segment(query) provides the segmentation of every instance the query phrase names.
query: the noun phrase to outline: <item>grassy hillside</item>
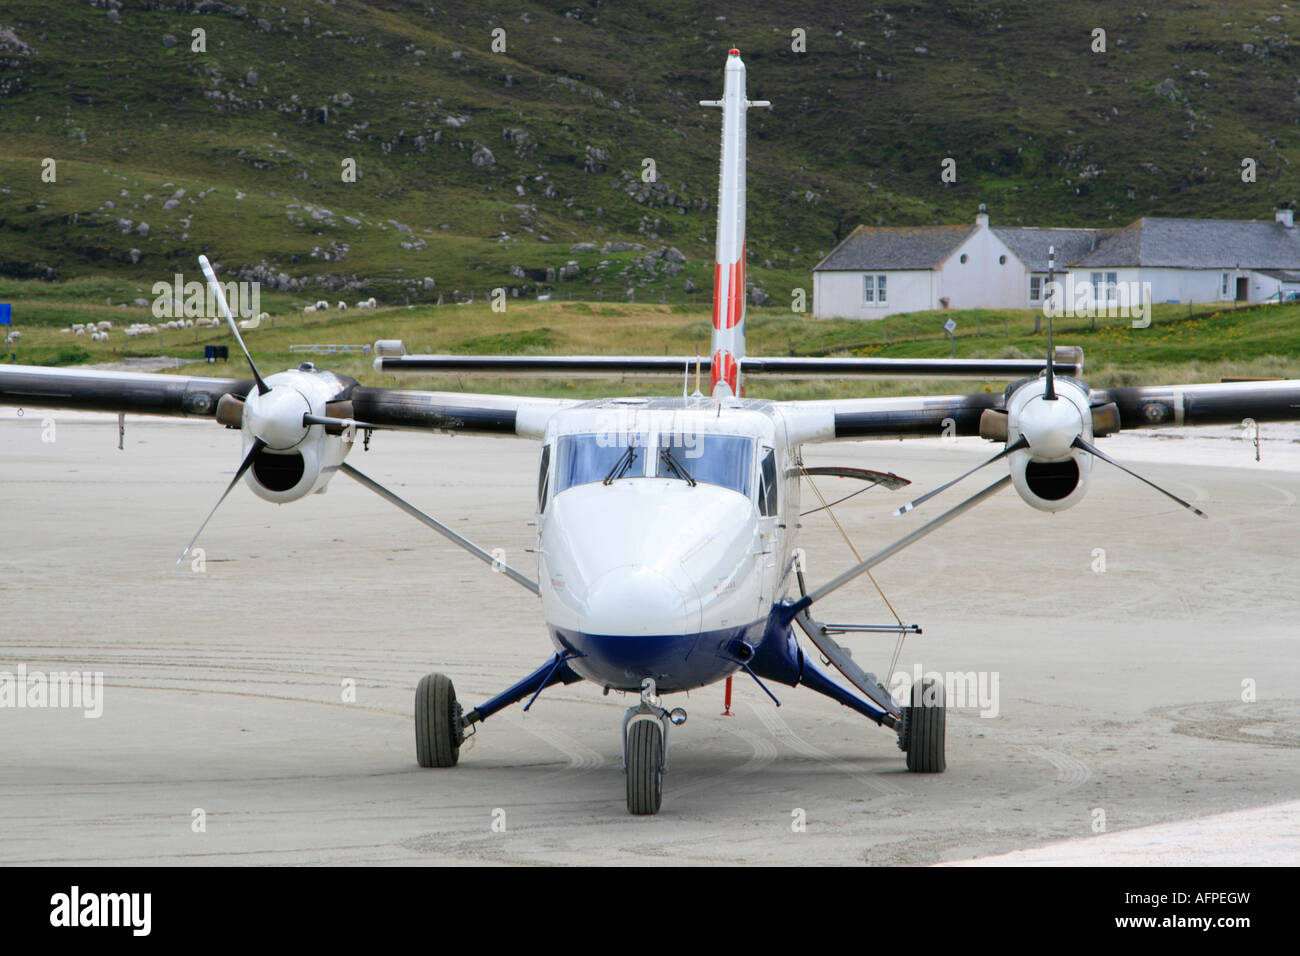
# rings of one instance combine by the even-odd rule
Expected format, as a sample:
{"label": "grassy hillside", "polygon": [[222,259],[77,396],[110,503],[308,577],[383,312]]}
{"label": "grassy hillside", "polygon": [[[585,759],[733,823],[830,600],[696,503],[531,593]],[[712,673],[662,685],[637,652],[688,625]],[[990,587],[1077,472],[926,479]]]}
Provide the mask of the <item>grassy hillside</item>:
{"label": "grassy hillside", "polygon": [[[717,15],[692,4],[569,2],[211,2],[189,0],[7,0],[0,16],[0,276],[104,281],[104,297],[122,301],[207,254],[232,274],[261,279],[296,301],[364,292],[391,304],[460,300],[503,284],[527,297],[545,289],[576,298],[678,304],[706,300],[710,286],[719,117],[695,103],[719,95],[725,50],[738,45],[749,67],[750,94],[775,104],[750,116],[749,255],[753,282],[776,303],[785,303],[818,257],[859,222],[901,224],[969,222],[983,201],[996,223],[1123,224],[1141,215],[1267,217],[1275,201],[1298,198],[1300,71],[1289,41],[1300,11],[1260,0],[1138,6],[1113,0],[1059,4],[957,0],[946,5],[756,2]],[[1258,161],[1258,182],[1239,180],[1243,156]],[[957,160],[957,183],[939,182],[944,157]],[[1091,52],[1093,29],[1107,30],[1107,53]],[[791,52],[793,29],[806,31],[806,53]],[[640,181],[646,158],[655,161],[657,182]],[[607,242],[639,243],[646,248],[602,251]],[[344,161],[355,160],[358,179],[342,181]],[[207,50],[192,51],[192,31],[202,29]],[[41,181],[46,158],[55,162],[55,182]],[[504,52],[491,48],[496,29],[504,30]]]}

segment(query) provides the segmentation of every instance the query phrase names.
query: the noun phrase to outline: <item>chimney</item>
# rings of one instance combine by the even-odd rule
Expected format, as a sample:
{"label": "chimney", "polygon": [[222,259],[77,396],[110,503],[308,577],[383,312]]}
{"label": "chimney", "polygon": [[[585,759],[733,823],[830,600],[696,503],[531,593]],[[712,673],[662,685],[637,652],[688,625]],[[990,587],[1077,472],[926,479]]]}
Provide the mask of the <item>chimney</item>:
{"label": "chimney", "polygon": [[1275,211],[1275,221],[1288,229],[1293,228],[1293,209],[1288,206],[1279,206]]}
{"label": "chimney", "polygon": [[987,213],[985,203],[980,203],[976,221],[977,226],[987,227],[989,222],[989,217]]}

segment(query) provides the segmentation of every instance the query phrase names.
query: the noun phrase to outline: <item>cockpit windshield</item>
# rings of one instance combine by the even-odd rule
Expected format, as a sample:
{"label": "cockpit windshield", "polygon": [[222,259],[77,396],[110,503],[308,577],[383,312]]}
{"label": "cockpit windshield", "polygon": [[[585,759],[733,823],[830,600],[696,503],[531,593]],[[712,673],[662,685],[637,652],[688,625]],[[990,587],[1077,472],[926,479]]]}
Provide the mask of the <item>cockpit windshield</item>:
{"label": "cockpit windshield", "polygon": [[659,437],[660,453],[657,460],[657,477],[674,478],[722,486],[749,496],[753,457],[753,439],[741,436],[661,433]]}
{"label": "cockpit windshield", "polygon": [[622,436],[622,441],[612,441],[609,434],[577,434],[560,436],[556,442],[556,494],[576,485],[648,476],[681,480],[693,485],[700,482],[725,487],[749,496],[753,463],[753,439],[741,436],[688,434],[663,432],[659,436],[656,449],[651,449],[649,436],[645,434]]}
{"label": "cockpit windshield", "polygon": [[620,478],[645,476],[644,464],[649,442],[648,435],[623,436],[623,441],[614,441],[609,434],[578,434],[562,436],[557,440],[557,461],[556,490],[557,494],[572,486]]}

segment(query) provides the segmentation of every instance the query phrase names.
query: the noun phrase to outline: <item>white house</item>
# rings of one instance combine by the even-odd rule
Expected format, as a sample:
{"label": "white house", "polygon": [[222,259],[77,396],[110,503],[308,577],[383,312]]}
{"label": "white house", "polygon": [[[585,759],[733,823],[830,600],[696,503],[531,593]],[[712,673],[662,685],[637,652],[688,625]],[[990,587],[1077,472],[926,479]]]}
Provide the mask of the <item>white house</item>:
{"label": "white house", "polygon": [[1057,279],[1092,286],[1095,301],[1103,304],[1116,298],[1117,283],[1150,283],[1152,302],[1264,301],[1300,295],[1300,235],[1293,228],[1291,209],[1278,209],[1273,221],[1256,221],[1143,218],[1123,229],[992,227],[982,204],[973,226],[895,227],[858,227],[813,268],[814,317],[876,319],[900,312],[977,308],[1037,308],[1041,303],[1048,276],[1048,249],[1055,247]]}
{"label": "white house", "polygon": [[1099,243],[1096,249],[1069,264],[1074,284],[1092,283],[1098,301],[1107,301],[1108,291],[1118,282],[1150,283],[1152,302],[1266,301],[1300,288],[1291,274],[1300,268],[1300,236],[1294,228],[1291,209],[1278,209],[1273,221],[1143,218]]}

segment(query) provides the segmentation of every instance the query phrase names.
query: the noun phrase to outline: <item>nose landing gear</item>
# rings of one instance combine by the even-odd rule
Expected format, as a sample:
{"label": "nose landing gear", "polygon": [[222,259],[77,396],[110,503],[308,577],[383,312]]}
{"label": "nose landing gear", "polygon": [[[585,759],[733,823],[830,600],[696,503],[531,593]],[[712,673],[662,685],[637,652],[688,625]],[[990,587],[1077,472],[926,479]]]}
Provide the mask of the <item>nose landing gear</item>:
{"label": "nose landing gear", "polygon": [[669,711],[661,706],[653,678],[645,678],[642,683],[639,705],[627,709],[623,722],[623,768],[626,775],[627,810],[634,815],[652,815],[658,813],[662,798],[662,774],[667,771],[667,742],[669,725],[683,725],[687,718],[686,711],[680,707]]}

